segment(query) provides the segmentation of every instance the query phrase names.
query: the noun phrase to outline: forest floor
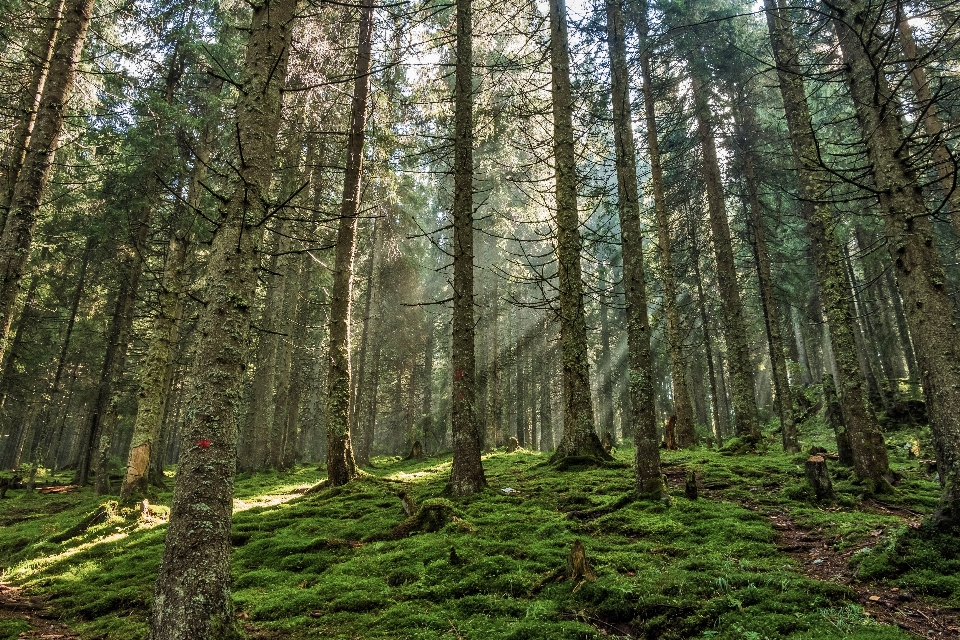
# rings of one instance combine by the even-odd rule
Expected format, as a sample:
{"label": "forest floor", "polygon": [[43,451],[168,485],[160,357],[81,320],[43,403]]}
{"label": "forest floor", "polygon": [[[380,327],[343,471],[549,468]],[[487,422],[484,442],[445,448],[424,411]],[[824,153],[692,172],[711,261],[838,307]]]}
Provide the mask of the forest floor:
{"label": "forest floor", "polygon": [[[495,451],[484,456],[489,491],[451,503],[439,497],[450,469],[449,455],[414,461],[380,457],[360,480],[339,489],[314,489],[325,475],[316,465],[238,478],[233,533],[233,589],[238,622],[251,638],[555,639],[560,638],[859,638],[960,638],[960,539],[936,534],[922,523],[936,505],[939,487],[925,462],[908,458],[908,450],[929,452],[928,433],[917,427],[886,432],[893,469],[903,477],[894,495],[865,497],[846,469],[829,460],[838,499],[832,504],[814,504],[802,474],[805,455],[784,454],[771,436],[766,451],[754,455],[705,448],[662,452],[672,504],[619,501],[632,487],[632,450],[626,443],[615,451],[615,462],[601,467],[558,471],[542,453]],[[139,638],[145,635],[154,580],[160,560],[170,493],[153,495],[149,513],[116,505],[85,490],[31,495],[12,490],[0,506],[0,638]],[[418,531],[401,511],[400,490],[411,494],[420,506],[456,515],[436,532]],[[576,539],[582,541],[597,580],[566,579],[567,558]],[[803,446],[830,446],[831,435],[817,422],[802,429]],[[684,498],[684,483],[690,470],[698,477],[699,499]]]}

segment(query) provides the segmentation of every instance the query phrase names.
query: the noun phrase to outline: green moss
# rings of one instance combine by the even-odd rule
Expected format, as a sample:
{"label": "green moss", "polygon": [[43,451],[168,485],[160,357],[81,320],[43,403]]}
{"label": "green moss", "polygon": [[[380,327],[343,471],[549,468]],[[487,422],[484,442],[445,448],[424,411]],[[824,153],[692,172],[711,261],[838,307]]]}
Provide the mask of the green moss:
{"label": "green moss", "polygon": [[[450,469],[450,457],[419,462],[380,458],[374,471],[341,488],[302,493],[319,482],[324,473],[310,467],[238,478],[233,533],[233,592],[238,613],[264,637],[309,638],[590,638],[629,633],[646,638],[905,638],[899,630],[873,624],[859,612],[847,587],[807,579],[796,571],[790,558],[778,550],[770,515],[785,514],[803,526],[821,530],[838,549],[873,540],[871,551],[855,556],[863,575],[944,599],[958,597],[956,556],[935,557],[944,541],[896,533],[905,527],[904,519],[860,498],[859,488],[843,478],[844,469],[834,468],[840,502],[828,512],[811,505],[803,489],[803,458],[772,449],[765,454],[728,455],[707,449],[663,453],[669,478],[684,478],[686,469],[698,469],[705,489],[698,501],[683,499],[682,483],[671,488],[673,504],[617,501],[632,492],[631,450],[626,443],[616,451],[614,463],[559,474],[542,455],[526,451],[490,454],[483,460],[491,490],[455,502],[440,498]],[[50,598],[58,613],[86,634],[120,638],[144,636],[153,585],[163,546],[163,519],[146,523],[132,510],[56,545],[49,539],[70,529],[99,506],[98,499],[86,491],[67,496],[15,496],[0,503],[0,553],[9,577]],[[903,459],[904,479],[891,503],[925,514],[935,506],[937,487],[917,463]],[[446,523],[396,539],[365,541],[390,532],[406,521],[396,494],[401,485],[423,509],[456,517]],[[599,579],[579,585],[562,578],[567,556],[575,539],[581,539]],[[800,430],[805,444],[830,441],[814,419]],[[566,518],[569,511],[599,510],[585,518]],[[169,493],[156,495],[151,503],[169,504]]]}

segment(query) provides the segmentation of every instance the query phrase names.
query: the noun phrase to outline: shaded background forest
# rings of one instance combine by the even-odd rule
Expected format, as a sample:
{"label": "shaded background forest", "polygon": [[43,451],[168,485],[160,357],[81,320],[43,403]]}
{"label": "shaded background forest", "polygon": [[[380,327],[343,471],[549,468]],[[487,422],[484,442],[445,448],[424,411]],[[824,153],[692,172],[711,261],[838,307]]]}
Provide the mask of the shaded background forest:
{"label": "shaded background forest", "polygon": [[[238,151],[230,141],[248,17],[242,2],[108,2],[95,4],[36,224],[13,310],[0,376],[0,467],[72,468],[83,483],[96,467],[101,491],[125,468],[150,377],[162,371],[162,392],[150,407],[163,426],[151,460],[153,480],[162,481],[162,466],[178,461],[193,372],[205,263]],[[717,149],[755,400],[765,430],[779,429],[781,395],[803,416],[804,390],[837,370],[803,209],[766,16],[757,3],[663,1],[628,6],[627,53],[633,97],[653,351],[652,375],[659,424],[688,407],[698,438],[720,442],[734,435],[731,359],[706,194],[709,187],[694,93],[707,106]],[[376,8],[354,293],[351,431],[359,463],[376,454],[406,454],[418,439],[430,454],[449,447],[452,154],[453,12],[445,3],[403,3]],[[485,449],[515,437],[523,448],[551,450],[564,429],[558,337],[550,80],[545,5],[478,2],[474,9],[474,38],[477,418]],[[343,188],[359,10],[322,1],[298,7],[263,239],[240,417],[239,469],[249,472],[324,459],[330,269]],[[820,5],[799,3],[779,9],[795,40],[817,143],[817,176],[834,221],[844,302],[852,315],[857,363],[870,402],[888,421],[917,417],[920,374],[878,202],[865,135],[857,120],[830,14]],[[585,3],[570,7],[572,73],[585,297],[597,432],[630,438],[624,291],[604,12]],[[906,155],[921,184],[950,299],[958,286],[954,144],[957,101],[957,11],[954,3],[938,0],[885,6],[880,73],[891,87],[884,106],[903,119]],[[20,128],[31,109],[50,45],[62,46],[68,30],[52,18],[72,5],[7,2],[1,22],[0,113],[4,130],[5,211],[10,208]],[[656,124],[665,218],[655,216],[648,120],[639,116],[649,103]],[[676,316],[674,345],[668,336],[671,306]],[[790,387],[777,389],[778,364]]]}

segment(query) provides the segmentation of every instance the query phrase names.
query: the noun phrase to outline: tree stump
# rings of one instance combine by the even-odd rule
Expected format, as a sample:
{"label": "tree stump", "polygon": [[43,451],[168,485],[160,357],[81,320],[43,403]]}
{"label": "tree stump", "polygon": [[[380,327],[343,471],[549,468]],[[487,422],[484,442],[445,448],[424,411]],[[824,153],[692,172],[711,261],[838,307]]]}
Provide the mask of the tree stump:
{"label": "tree stump", "polygon": [[418,440],[413,443],[412,448],[410,453],[406,459],[423,460],[425,455],[422,443]]}
{"label": "tree stump", "polygon": [[605,452],[609,454],[613,450],[614,446],[614,442],[613,437],[609,431],[605,431],[601,443],[603,448]]}
{"label": "tree stump", "polygon": [[507,446],[507,452],[510,453],[517,451],[520,448],[519,443],[516,437],[510,436]]}
{"label": "tree stump", "polygon": [[814,491],[817,501],[831,501],[835,499],[835,495],[833,490],[829,472],[826,465],[825,460],[822,456],[811,456],[805,464],[805,474],[807,481]]}
{"label": "tree stump", "polygon": [[698,500],[698,486],[695,471],[692,470],[687,473],[684,492],[687,499],[694,500]]}
{"label": "tree stump", "polygon": [[405,516],[412,517],[416,515],[417,511],[417,506],[412,496],[405,491],[401,491],[398,495],[402,503],[402,508]]}
{"label": "tree stump", "polygon": [[595,581],[597,577],[595,572],[589,564],[586,557],[585,548],[581,540],[577,539],[574,543],[568,558],[566,572],[568,578],[579,581],[584,580],[591,581]]}
{"label": "tree stump", "polygon": [[666,449],[671,450],[677,450],[676,439],[676,415],[671,415],[668,419],[665,428],[665,439]]}

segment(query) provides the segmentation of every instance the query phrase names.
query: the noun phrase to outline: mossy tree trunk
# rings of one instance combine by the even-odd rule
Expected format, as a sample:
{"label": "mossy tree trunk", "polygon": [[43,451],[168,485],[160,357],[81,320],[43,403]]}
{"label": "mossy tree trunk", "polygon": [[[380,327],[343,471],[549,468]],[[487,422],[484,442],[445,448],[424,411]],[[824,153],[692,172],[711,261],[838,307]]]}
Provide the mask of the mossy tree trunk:
{"label": "mossy tree trunk", "polygon": [[210,246],[203,297],[205,304],[198,322],[199,339],[190,408],[183,430],[179,464],[165,546],[156,584],[151,619],[151,640],[191,640],[199,638],[228,638],[237,636],[230,585],[230,542],[237,439],[237,420],[242,404],[242,383],[250,329],[250,311],[256,287],[258,252],[265,218],[280,119],[280,110],[297,0],[264,0],[253,4],[251,22],[236,109],[236,125],[238,158],[234,186],[221,208],[221,215]]}
{"label": "mossy tree trunk", "polygon": [[62,20],[65,0],[52,0],[46,20],[46,28],[38,33],[38,39],[27,49],[34,57],[34,67],[30,83],[22,92],[15,126],[10,144],[4,151],[0,164],[0,231],[5,224],[17,180],[23,167],[30,141],[36,122],[38,110]]}
{"label": "mossy tree trunk", "polygon": [[350,334],[356,239],[361,192],[363,151],[366,133],[367,110],[374,18],[374,6],[372,0],[365,0],[361,4],[354,86],[347,151],[346,169],[337,238],[335,263],[330,303],[330,340],[329,357],[330,365],[327,383],[327,475],[331,486],[342,486],[355,477],[357,472],[350,436],[350,409],[351,371],[350,362],[351,340]]}
{"label": "mossy tree trunk", "polygon": [[[643,260],[643,242],[640,212],[636,162],[625,38],[626,24],[623,0],[606,0],[607,35],[611,69],[611,87],[615,151],[618,191],[618,213],[621,231],[621,245],[626,313],[629,368],[628,375],[632,412],[630,419],[635,445],[635,492],[644,497],[661,498],[666,492],[661,471],[652,380],[652,365],[646,282]],[[687,389],[681,384],[684,394]]]}
{"label": "mossy tree trunk", "polygon": [[943,124],[939,114],[940,110],[931,90],[927,73],[922,62],[924,58],[918,50],[911,26],[904,12],[902,3],[897,2],[895,10],[897,14],[896,25],[900,46],[910,74],[911,87],[916,101],[916,107],[920,112],[931,156],[941,193],[947,201],[954,231],[960,238],[960,185],[954,185],[958,178],[956,163],[946,143]]}
{"label": "mossy tree trunk", "polygon": [[744,107],[741,99],[739,108],[734,111],[737,121],[737,150],[740,156],[740,166],[747,192],[754,253],[760,287],[760,300],[764,317],[772,368],[777,407],[781,424],[782,445],[785,451],[795,453],[800,450],[793,410],[793,399],[789,383],[786,366],[785,343],[781,330],[779,310],[775,296],[771,263],[766,241],[765,222],[761,210],[758,182],[756,175],[751,141],[753,136],[754,119],[749,106]]}
{"label": "mossy tree trunk", "polygon": [[165,453],[154,448],[159,439],[170,391],[174,360],[183,310],[183,299],[186,286],[187,264],[192,237],[193,214],[200,206],[201,183],[206,177],[214,131],[208,124],[203,131],[190,177],[185,207],[179,211],[180,219],[170,238],[161,283],[159,299],[160,306],[147,354],[140,371],[140,385],[137,414],[128,457],[126,474],[121,489],[121,499],[125,501],[140,497],[147,489],[152,458]]}
{"label": "mossy tree trunk", "polygon": [[836,367],[834,373],[839,390],[843,415],[853,452],[855,473],[861,481],[869,483],[873,490],[884,490],[890,486],[885,477],[889,472],[886,449],[876,416],[867,402],[854,339],[854,321],[848,301],[841,251],[836,235],[836,222],[828,203],[828,188],[819,177],[819,153],[805,93],[796,45],[776,0],[765,0],[769,32],[777,63],[778,76],[791,143],[796,163],[800,194],[809,237],[813,246],[819,296],[829,324],[829,339],[824,342],[831,349]]}
{"label": "mossy tree trunk", "polygon": [[27,150],[13,189],[9,210],[0,240],[0,360],[4,353],[13,318],[16,311],[16,303],[31,251],[34,230],[39,218],[39,211],[50,177],[53,163],[86,34],[93,11],[94,0],[69,0],[63,10],[62,22],[51,57]]}
{"label": "mossy tree trunk", "polygon": [[720,292],[724,337],[727,345],[732,391],[736,435],[750,438],[758,442],[760,438],[759,419],[745,321],[736,270],[733,247],[725,205],[725,199],[717,153],[709,100],[709,91],[703,80],[702,60],[691,60],[691,78],[695,115],[700,143],[707,196],[709,217],[716,261],[717,277]]}
{"label": "mossy tree trunk", "polygon": [[[657,249],[662,274],[664,311],[667,328],[667,340],[671,363],[671,376],[673,388],[674,414],[676,418],[676,445],[680,448],[686,448],[696,443],[697,439],[693,416],[693,410],[685,375],[686,361],[683,350],[683,338],[677,298],[677,287],[673,264],[673,255],[669,213],[667,207],[656,117],[651,56],[647,2],[644,0],[638,4],[637,27],[640,43],[640,67],[649,159],[651,167],[651,184],[657,233]],[[624,256],[624,266],[626,274],[626,250]],[[639,206],[635,215],[639,217]],[[635,225],[639,229],[639,218]]]}
{"label": "mossy tree trunk", "polygon": [[551,78],[551,89],[553,112],[553,141],[555,172],[556,223],[560,330],[564,392],[564,433],[552,459],[556,461],[569,456],[584,456],[607,460],[610,456],[603,449],[595,430],[591,391],[582,280],[580,224],[577,201],[577,184],[572,116],[573,112],[565,0],[549,0]]}
{"label": "mossy tree trunk", "polygon": [[936,252],[932,227],[920,184],[909,156],[902,152],[908,146],[898,112],[899,102],[888,85],[881,57],[888,38],[883,31],[885,7],[872,2],[842,0],[829,6],[837,32],[850,92],[863,134],[888,239],[888,248],[895,265],[898,284],[906,302],[906,315],[915,346],[943,492],[934,520],[960,528],[960,384],[960,336],[943,266]]}

